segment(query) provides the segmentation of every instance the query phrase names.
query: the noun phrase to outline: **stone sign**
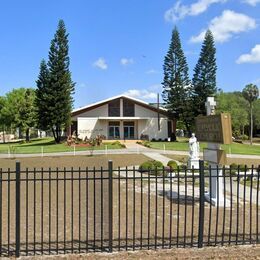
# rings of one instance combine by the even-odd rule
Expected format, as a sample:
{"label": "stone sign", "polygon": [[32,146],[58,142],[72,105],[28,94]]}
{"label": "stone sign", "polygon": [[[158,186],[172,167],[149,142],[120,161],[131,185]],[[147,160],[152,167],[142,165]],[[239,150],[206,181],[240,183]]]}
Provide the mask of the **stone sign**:
{"label": "stone sign", "polygon": [[231,144],[232,142],[231,116],[227,113],[222,113],[218,115],[201,116],[197,117],[196,117],[195,121],[196,125],[196,136],[198,140],[199,141],[223,144]]}

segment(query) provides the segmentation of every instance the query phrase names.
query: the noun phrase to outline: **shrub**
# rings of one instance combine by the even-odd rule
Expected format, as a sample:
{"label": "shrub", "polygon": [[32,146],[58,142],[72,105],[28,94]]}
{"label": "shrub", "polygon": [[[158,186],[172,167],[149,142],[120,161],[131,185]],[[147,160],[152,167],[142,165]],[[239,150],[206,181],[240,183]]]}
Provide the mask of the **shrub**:
{"label": "shrub", "polygon": [[235,175],[238,170],[238,165],[236,163],[232,163],[230,166],[230,171],[231,169],[230,173],[234,175],[234,173]]}
{"label": "shrub", "polygon": [[153,165],[156,167],[154,168],[160,169],[158,168],[163,168],[163,164],[159,161],[153,160]]}
{"label": "shrub", "polygon": [[177,162],[173,160],[171,160],[167,163],[167,167],[168,166],[173,170],[177,170],[178,166]]}
{"label": "shrub", "polygon": [[120,141],[115,141],[110,144],[112,145],[117,145],[121,146],[121,145]]}
{"label": "shrub", "polygon": [[151,146],[150,142],[148,141],[143,141],[142,144],[144,146],[150,148]]}
{"label": "shrub", "polygon": [[246,167],[247,169],[246,165],[242,164],[239,164],[238,166],[240,170],[241,171],[245,171]]}
{"label": "shrub", "polygon": [[163,164],[159,161],[154,160],[151,160],[147,161],[143,163],[139,166],[139,171],[142,172],[146,172],[151,171],[151,174],[156,173],[154,172],[157,168],[157,174],[161,174],[163,166]]}
{"label": "shrub", "polygon": [[187,165],[185,164],[181,164],[180,167],[181,170],[186,171],[187,169]]}
{"label": "shrub", "polygon": [[246,134],[239,136],[239,139],[244,140],[248,140],[249,139],[248,135],[244,135]]}
{"label": "shrub", "polygon": [[204,161],[204,165],[205,169],[209,169],[209,163],[206,161]]}

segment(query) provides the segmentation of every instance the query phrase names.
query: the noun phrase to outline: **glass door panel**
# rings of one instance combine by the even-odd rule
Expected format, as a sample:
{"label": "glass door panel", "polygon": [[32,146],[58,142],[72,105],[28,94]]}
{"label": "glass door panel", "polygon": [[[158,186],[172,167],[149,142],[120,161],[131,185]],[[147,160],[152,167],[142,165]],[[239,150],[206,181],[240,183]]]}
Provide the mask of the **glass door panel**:
{"label": "glass door panel", "polygon": [[109,126],[109,139],[119,139],[120,137],[120,130],[119,126]]}
{"label": "glass door panel", "polygon": [[134,127],[130,126],[132,127],[129,127],[129,137],[130,139],[134,139]]}
{"label": "glass door panel", "polygon": [[114,132],[114,137],[115,139],[119,139],[120,137],[120,131],[118,126],[116,126]]}
{"label": "glass door panel", "polygon": [[127,139],[134,139],[134,127],[132,126],[124,126],[124,138]]}

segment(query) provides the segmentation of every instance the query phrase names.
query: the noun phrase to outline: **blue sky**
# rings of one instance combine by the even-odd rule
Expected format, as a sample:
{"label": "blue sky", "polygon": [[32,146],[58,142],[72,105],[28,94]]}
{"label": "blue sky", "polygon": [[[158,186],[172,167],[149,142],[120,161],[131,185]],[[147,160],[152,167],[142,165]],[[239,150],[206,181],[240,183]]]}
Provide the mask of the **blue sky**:
{"label": "blue sky", "polygon": [[162,1],[154,0],[97,0],[93,1],[85,0],[47,0],[43,1],[27,0],[1,0],[0,7],[0,96],[14,88],[21,87],[34,87],[39,71],[39,65],[42,58],[47,58],[50,42],[56,30],[59,19],[63,19],[69,32],[71,69],[73,79],[76,83],[75,108],[119,94],[126,93],[138,98],[148,101],[155,101],[156,92],[161,92],[161,85],[163,74],[162,67],[164,57],[168,49],[172,29],[176,25],[179,30],[183,47],[188,61],[191,77],[199,55],[204,30],[210,28],[215,36],[217,52],[217,85],[225,91],[242,90],[245,85],[251,82],[260,85],[260,0],[190,0],[174,1],[166,0]]}

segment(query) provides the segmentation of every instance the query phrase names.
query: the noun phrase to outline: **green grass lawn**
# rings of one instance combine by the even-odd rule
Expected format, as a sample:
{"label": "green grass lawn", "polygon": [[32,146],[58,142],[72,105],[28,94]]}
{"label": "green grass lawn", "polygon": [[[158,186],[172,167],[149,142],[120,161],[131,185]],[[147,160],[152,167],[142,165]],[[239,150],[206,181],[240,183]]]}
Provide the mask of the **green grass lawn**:
{"label": "green grass lawn", "polygon": [[[228,145],[221,145],[222,149],[224,149],[227,153],[238,154],[256,155],[260,155],[260,146],[258,145],[253,145],[253,146],[246,144],[232,143],[234,144]],[[187,141],[183,140],[176,142],[150,142],[151,148],[164,150],[163,149],[165,144],[165,149],[168,150],[184,151],[188,151],[189,149],[189,145]],[[200,142],[200,151],[204,151],[202,149],[207,147],[207,143]]]}
{"label": "green grass lawn", "polygon": [[[33,139],[28,143],[20,142],[12,143],[0,144],[0,153],[8,153],[8,149],[11,153],[21,154],[38,153],[42,153],[42,147],[44,153],[65,152],[71,152],[75,151],[73,146],[68,146],[65,141],[65,143],[56,144],[53,138],[44,138],[40,139]],[[122,148],[121,145],[109,143],[107,143],[99,146],[95,146],[94,149],[97,150],[101,150],[105,149],[106,144],[108,149],[118,149]],[[76,145],[75,150],[78,151],[84,151],[93,149],[94,148],[88,147],[77,147]]]}

